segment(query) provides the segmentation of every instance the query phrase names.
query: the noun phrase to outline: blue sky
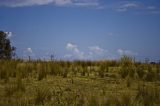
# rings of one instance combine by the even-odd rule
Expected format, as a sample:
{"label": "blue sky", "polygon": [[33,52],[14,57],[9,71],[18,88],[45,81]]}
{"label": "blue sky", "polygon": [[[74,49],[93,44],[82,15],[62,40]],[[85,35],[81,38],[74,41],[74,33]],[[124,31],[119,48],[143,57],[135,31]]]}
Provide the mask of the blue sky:
{"label": "blue sky", "polygon": [[101,59],[117,59],[124,54],[134,56],[138,60],[142,60],[147,57],[153,60],[160,60],[160,4],[160,0],[0,0],[0,30],[10,32],[9,36],[11,40],[13,45],[17,48],[17,55],[22,58],[27,58],[29,55],[33,58],[44,58],[49,59],[51,54],[54,54],[57,59],[67,59],[71,60],[76,59],[94,60]]}

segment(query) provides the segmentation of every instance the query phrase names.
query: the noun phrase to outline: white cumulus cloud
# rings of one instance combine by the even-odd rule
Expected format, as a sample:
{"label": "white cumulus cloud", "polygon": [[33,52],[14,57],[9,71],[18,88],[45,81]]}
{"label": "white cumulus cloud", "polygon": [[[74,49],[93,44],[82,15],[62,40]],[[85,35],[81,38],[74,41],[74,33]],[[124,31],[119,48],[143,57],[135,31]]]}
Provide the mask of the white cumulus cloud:
{"label": "white cumulus cloud", "polygon": [[33,53],[32,48],[27,48],[27,52],[29,53]]}
{"label": "white cumulus cloud", "polygon": [[139,54],[130,50],[128,50],[118,49],[117,51],[119,55],[127,55],[134,56]]}
{"label": "white cumulus cloud", "polygon": [[106,52],[106,50],[102,48],[101,48],[98,46],[93,46],[88,48],[94,53],[97,54],[102,54]]}
{"label": "white cumulus cloud", "polygon": [[[66,48],[68,50],[72,52],[74,56],[78,58],[79,59],[83,59],[84,57],[84,52],[80,51],[77,45],[72,43],[67,43]],[[71,57],[71,56],[70,55],[70,57]]]}
{"label": "white cumulus cloud", "polygon": [[76,45],[72,43],[68,43],[67,42],[66,49],[70,50],[74,50],[78,49],[77,45]]}

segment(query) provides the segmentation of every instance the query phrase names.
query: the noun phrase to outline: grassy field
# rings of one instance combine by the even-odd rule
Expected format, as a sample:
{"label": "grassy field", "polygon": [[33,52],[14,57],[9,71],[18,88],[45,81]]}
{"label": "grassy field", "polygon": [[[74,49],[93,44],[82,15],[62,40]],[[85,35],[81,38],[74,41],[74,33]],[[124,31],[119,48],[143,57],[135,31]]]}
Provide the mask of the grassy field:
{"label": "grassy field", "polygon": [[138,63],[134,62],[132,58],[125,56],[118,61],[76,61],[72,62],[66,61],[31,61],[13,60],[7,61],[1,60],[0,63],[0,106],[160,106],[160,64]]}

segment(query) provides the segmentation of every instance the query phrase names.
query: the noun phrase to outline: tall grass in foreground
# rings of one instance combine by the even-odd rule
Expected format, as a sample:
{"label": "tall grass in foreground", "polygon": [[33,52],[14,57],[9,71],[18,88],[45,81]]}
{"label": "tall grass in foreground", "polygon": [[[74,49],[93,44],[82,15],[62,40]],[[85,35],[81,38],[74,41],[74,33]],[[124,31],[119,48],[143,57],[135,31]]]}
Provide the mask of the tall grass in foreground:
{"label": "tall grass in foreground", "polygon": [[160,103],[160,89],[156,87],[152,86],[148,86],[144,84],[142,85],[138,85],[138,91],[136,97],[136,98],[138,101],[139,102],[143,104],[145,106],[156,106],[157,105],[158,106]]}
{"label": "tall grass in foreground", "polygon": [[26,61],[14,60],[8,61],[0,60],[0,106],[33,106],[37,105],[42,106],[160,106],[160,64],[136,63],[133,58],[125,56],[118,61],[71,61],[73,62],[65,61]]}

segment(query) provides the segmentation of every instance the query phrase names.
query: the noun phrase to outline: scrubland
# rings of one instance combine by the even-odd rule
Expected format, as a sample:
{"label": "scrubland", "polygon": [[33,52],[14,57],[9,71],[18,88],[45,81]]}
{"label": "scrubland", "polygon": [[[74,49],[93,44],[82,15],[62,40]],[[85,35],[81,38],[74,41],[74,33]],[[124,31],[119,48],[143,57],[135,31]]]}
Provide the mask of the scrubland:
{"label": "scrubland", "polygon": [[77,61],[43,61],[39,60],[35,61],[11,60],[0,60],[0,106],[160,106],[160,64],[154,64],[135,62],[132,58],[127,56],[123,56],[120,60],[112,61]]}

